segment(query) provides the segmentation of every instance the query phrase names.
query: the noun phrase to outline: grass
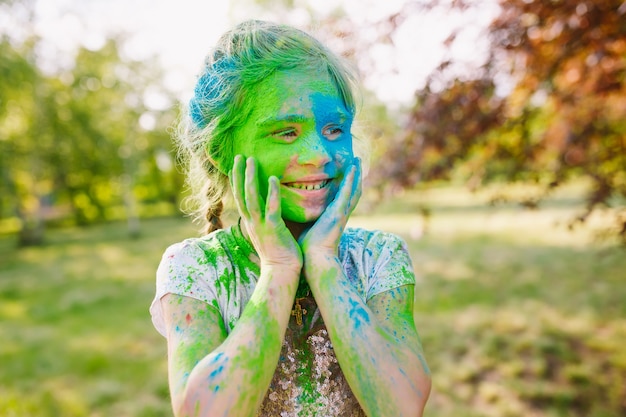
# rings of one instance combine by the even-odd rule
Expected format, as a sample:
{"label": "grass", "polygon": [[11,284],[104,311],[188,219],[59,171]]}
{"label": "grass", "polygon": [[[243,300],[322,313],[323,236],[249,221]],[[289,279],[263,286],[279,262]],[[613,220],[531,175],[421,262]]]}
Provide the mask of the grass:
{"label": "grass", "polygon": [[[581,211],[578,187],[562,190],[539,211],[524,210],[513,205],[488,207],[488,194],[471,195],[462,189],[446,188],[408,194],[385,204],[369,215],[352,219],[353,224],[368,226],[374,225],[401,234],[407,239],[419,280],[416,290],[416,321],[433,374],[433,389],[426,416],[569,416],[602,417],[626,415],[626,278],[625,250],[597,240],[595,232],[607,226],[607,217],[599,213],[590,220],[589,227],[569,231],[565,225]],[[420,213],[427,206],[431,214],[427,221]]]}
{"label": "grass", "polygon": [[[433,392],[427,408],[427,416],[536,416],[541,417],[564,416],[615,417],[626,414],[626,297],[624,250],[595,240],[591,229],[566,230],[565,223],[577,213],[576,190],[566,190],[537,211],[525,211],[513,206],[489,207],[485,197],[449,187],[400,196],[372,209],[365,204],[351,219],[351,225],[395,231],[407,240],[419,281],[416,290],[416,321],[433,374]],[[154,294],[154,272],[165,246],[196,233],[186,219],[144,220],[140,239],[127,239],[124,223],[81,229],[49,230],[45,247],[16,249],[10,236],[0,238],[0,415],[8,417],[109,417],[171,416],[167,389],[165,340],[152,328],[147,308]],[[593,229],[602,226],[606,219],[601,214],[592,220]],[[426,222],[421,214],[427,205],[431,213]]]}
{"label": "grass", "polygon": [[57,230],[49,232],[46,247],[14,250],[7,241],[3,242],[0,273],[0,329],[3,341],[0,348],[0,416],[23,416],[171,416],[168,403],[164,339],[152,329],[147,308],[154,294],[154,270],[167,243],[194,233],[186,222],[171,219],[147,221],[143,225],[143,236],[137,240],[127,239],[124,224],[105,225],[86,229]]}

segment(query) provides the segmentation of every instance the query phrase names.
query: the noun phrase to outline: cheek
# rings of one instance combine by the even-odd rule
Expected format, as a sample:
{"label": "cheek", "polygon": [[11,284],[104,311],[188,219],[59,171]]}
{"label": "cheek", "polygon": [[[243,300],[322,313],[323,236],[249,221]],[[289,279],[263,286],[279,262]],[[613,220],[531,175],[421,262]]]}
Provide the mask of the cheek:
{"label": "cheek", "polygon": [[329,148],[329,152],[333,157],[334,161],[341,167],[346,167],[352,164],[354,159],[354,156],[352,144],[352,139],[343,141],[331,143]]}
{"label": "cheek", "polygon": [[262,177],[266,182],[269,177],[273,175],[278,177],[279,181],[290,163],[290,159],[294,156],[286,148],[280,147],[276,149],[270,146],[263,149],[258,149],[255,153],[259,166],[260,177]]}
{"label": "cheek", "polygon": [[264,200],[267,198],[268,188],[268,180],[270,176],[276,176],[280,180],[288,163],[285,159],[288,158],[283,151],[275,149],[266,146],[265,149],[255,147],[251,156],[255,157],[257,161],[259,189],[261,195]]}

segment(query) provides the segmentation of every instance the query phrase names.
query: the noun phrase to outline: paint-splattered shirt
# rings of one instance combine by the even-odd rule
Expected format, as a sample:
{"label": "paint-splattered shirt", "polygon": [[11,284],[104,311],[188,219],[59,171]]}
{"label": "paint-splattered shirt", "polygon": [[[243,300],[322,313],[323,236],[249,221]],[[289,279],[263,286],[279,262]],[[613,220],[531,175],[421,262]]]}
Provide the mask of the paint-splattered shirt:
{"label": "paint-splattered shirt", "polygon": [[[232,330],[254,290],[260,272],[257,257],[253,247],[243,236],[239,227],[233,226],[200,238],[188,239],[167,248],[157,272],[157,289],[150,310],[155,328],[166,337],[166,332],[159,299],[167,293],[183,295],[203,301],[217,308],[222,315],[227,333]],[[308,296],[299,302],[303,313],[301,321],[293,312],[286,334],[277,369],[258,416],[365,416],[348,385],[335,356],[331,342],[314,299]],[[393,234],[356,228],[348,228],[344,232],[339,245],[339,258],[344,271],[364,301],[382,292],[415,282],[411,261],[404,241]]]}

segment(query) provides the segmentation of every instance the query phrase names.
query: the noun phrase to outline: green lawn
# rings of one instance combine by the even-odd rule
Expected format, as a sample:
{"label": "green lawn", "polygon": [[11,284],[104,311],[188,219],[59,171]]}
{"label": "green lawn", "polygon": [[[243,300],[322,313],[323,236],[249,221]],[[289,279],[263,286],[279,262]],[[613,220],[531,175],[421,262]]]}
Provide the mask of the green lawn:
{"label": "green lawn", "polygon": [[[419,280],[416,290],[416,320],[433,374],[433,392],[425,415],[447,417],[480,416],[555,416],[616,417],[626,415],[626,251],[595,240],[589,229],[570,232],[563,225],[574,216],[578,202],[571,190],[548,202],[542,211],[524,211],[513,206],[487,207],[484,197],[449,187],[398,197],[372,209],[363,204],[350,224],[393,231],[407,239]],[[49,230],[46,247],[15,249],[12,237],[0,237],[0,417],[70,417],[87,416],[118,417],[171,416],[167,389],[165,340],[153,330],[147,309],[154,292],[154,272],[166,245],[196,233],[186,219],[144,220],[140,239],[127,239],[124,224],[103,225],[86,229]],[[426,228],[419,212],[424,204],[432,210]],[[606,221],[601,214],[591,219],[594,228]]]}

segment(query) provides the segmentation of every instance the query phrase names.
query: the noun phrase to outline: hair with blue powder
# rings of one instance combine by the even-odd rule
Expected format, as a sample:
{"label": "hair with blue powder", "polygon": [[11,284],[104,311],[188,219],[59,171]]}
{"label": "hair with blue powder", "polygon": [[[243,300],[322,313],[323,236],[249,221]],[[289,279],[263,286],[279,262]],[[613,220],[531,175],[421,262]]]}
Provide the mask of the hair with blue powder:
{"label": "hair with blue powder", "polygon": [[354,72],[345,62],[310,35],[293,27],[254,20],[241,23],[220,38],[217,45],[208,56],[196,84],[193,96],[184,110],[175,139],[179,147],[179,155],[185,164],[188,183],[191,193],[187,200],[187,210],[195,215],[196,220],[205,222],[207,234],[222,227],[220,217],[223,207],[223,201],[228,189],[228,172],[231,168],[234,157],[233,145],[238,127],[243,125],[248,118],[256,97],[247,97],[257,84],[277,71],[314,68],[328,71],[346,108],[354,118],[356,110],[355,94],[357,84]]}

